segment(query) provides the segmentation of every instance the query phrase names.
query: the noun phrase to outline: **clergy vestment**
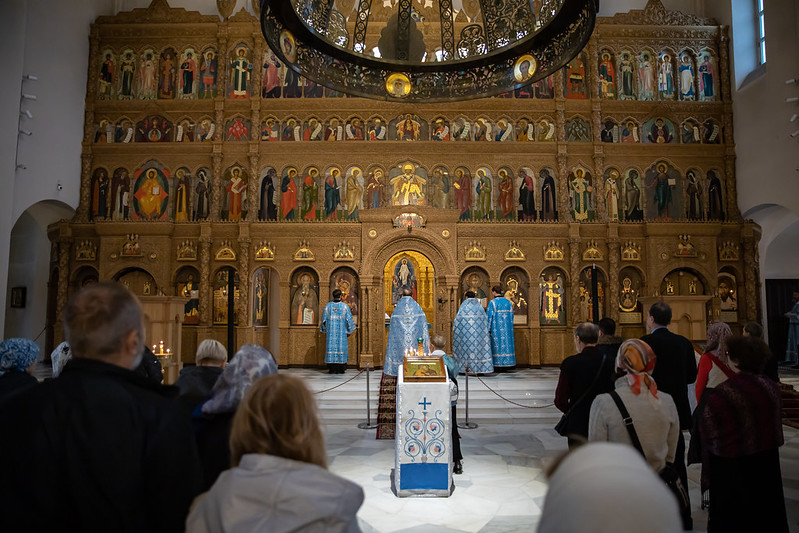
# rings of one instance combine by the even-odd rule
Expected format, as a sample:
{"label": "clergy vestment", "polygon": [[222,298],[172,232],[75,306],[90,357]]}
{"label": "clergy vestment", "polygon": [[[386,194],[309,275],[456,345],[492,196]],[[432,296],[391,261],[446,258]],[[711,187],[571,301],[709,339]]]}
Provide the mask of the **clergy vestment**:
{"label": "clergy vestment", "polygon": [[323,312],[320,328],[321,332],[326,334],[326,341],[325,364],[346,364],[348,360],[348,345],[347,336],[353,333],[356,328],[349,306],[345,303],[341,302],[329,302],[326,306]]}
{"label": "clergy vestment", "polygon": [[467,364],[472,372],[479,373],[490,373],[494,371],[490,345],[488,319],[482,306],[476,298],[467,298],[461,305],[453,323],[454,334],[453,347],[453,353],[459,366],[459,372],[465,372]]}
{"label": "clergy vestment", "polygon": [[426,317],[421,307],[411,296],[403,296],[398,302],[392,314],[390,321],[388,340],[379,393],[377,439],[391,439],[395,438],[396,412],[396,396],[397,374],[402,363],[406,351],[410,350],[416,353],[418,349],[418,338],[423,339],[423,348],[425,353],[429,353],[429,335]]}
{"label": "clergy vestment", "polygon": [[494,367],[511,367],[516,365],[513,323],[513,305],[507,298],[501,297],[495,297],[489,303],[486,311],[491,338],[491,350]]}

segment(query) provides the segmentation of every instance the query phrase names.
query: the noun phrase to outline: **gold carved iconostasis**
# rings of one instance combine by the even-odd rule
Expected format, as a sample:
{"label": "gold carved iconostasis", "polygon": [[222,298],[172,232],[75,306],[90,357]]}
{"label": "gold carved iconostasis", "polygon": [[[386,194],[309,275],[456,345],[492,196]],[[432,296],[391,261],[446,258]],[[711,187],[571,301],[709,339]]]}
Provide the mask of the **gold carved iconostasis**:
{"label": "gold carved iconostasis", "polygon": [[[303,78],[282,66],[260,36],[259,21],[245,10],[224,19],[169,7],[165,0],[154,0],[150,7],[99,19],[91,27],[80,205],[74,220],[51,226],[58,310],[72,291],[95,279],[118,279],[137,293],[184,299],[182,359],[191,362],[197,342],[209,337],[225,341],[228,321],[234,320],[237,345],[255,342],[272,350],[281,365],[321,365],[324,343],[318,319],[334,288],[341,288],[359,326],[349,363],[382,365],[386,321],[402,288],[411,288],[434,330],[451,340],[451,324],[466,290],[474,290],[486,305],[495,284],[513,302],[517,355],[520,365],[556,364],[572,352],[572,331],[577,322],[609,316],[617,321],[624,336],[642,335],[647,302],[661,298],[677,306],[690,299],[693,324],[722,318],[738,329],[758,316],[756,245],[760,229],[742,219],[737,209],[727,33],[713,21],[665,10],[658,0],[650,0],[645,9],[600,19],[588,46],[557,74],[500,96],[464,102],[410,105],[348,97]],[[597,275],[599,316],[595,318],[591,277]],[[468,14],[456,16],[456,34],[468,23]],[[431,9],[420,7],[423,16],[436,16]],[[228,314],[231,286],[234,313]]]}

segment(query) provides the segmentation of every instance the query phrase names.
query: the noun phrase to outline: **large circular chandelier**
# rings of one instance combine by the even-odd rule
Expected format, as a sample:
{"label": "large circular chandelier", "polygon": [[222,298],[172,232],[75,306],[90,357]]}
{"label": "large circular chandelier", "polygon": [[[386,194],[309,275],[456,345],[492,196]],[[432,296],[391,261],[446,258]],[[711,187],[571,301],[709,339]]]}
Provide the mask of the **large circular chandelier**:
{"label": "large circular chandelier", "polygon": [[268,44],[286,66],[319,84],[345,93],[374,99],[415,102],[435,102],[471,99],[499,94],[530,84],[551,74],[569,62],[587,43],[595,24],[598,0],[436,0],[408,0],[261,0],[261,28]]}

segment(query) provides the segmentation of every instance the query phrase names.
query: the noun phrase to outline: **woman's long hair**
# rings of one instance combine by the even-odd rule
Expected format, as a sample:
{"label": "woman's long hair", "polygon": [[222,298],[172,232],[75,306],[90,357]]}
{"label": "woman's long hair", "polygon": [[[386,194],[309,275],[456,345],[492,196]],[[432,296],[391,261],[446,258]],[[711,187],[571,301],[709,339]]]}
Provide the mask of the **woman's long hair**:
{"label": "woman's long hair", "polygon": [[302,380],[289,376],[276,374],[263,377],[254,383],[239,406],[234,416],[230,438],[231,460],[232,466],[237,466],[243,455],[251,453],[273,455],[285,458],[314,464],[326,468],[326,455],[323,437],[317,415],[317,407],[315,399]]}

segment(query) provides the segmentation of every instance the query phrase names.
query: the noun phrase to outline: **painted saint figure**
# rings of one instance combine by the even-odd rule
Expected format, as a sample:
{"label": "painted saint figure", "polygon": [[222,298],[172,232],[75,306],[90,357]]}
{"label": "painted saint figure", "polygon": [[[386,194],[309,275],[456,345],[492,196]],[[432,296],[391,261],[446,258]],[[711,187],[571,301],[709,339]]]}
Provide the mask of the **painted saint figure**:
{"label": "painted saint figure", "polygon": [[709,53],[705,53],[701,55],[702,61],[699,65],[698,71],[700,76],[699,79],[700,99],[706,101],[711,100],[715,100],[714,73],[714,66],[711,57]]}
{"label": "painted saint figure", "polygon": [[520,169],[518,173],[518,178],[521,183],[519,189],[519,203],[521,207],[519,214],[519,220],[526,221],[532,221],[536,219],[537,215],[535,207],[535,182],[533,176],[528,173],[525,169]]}
{"label": "painted saint figure", "polygon": [[195,188],[196,200],[193,220],[202,220],[206,219],[209,213],[209,199],[210,187],[206,170],[201,168],[197,173],[197,184]]}
{"label": "painted saint figure", "polygon": [[492,187],[491,180],[489,179],[485,170],[481,168],[477,170],[477,182],[475,187],[475,191],[477,199],[476,213],[479,218],[486,219],[490,218],[492,206]]}
{"label": "painted saint figure", "polygon": [[367,194],[370,201],[370,208],[380,208],[383,191],[383,169],[377,168],[371,172],[367,182]]}
{"label": "painted saint figure", "polygon": [[589,219],[589,212],[592,208],[591,203],[591,194],[592,188],[589,181],[585,178],[585,169],[578,167],[574,172],[574,178],[569,183],[572,199],[572,207],[575,220],[580,221],[585,221]]}
{"label": "painted saint figure", "polygon": [[130,179],[127,168],[120,168],[115,171],[111,186],[112,192],[112,220],[129,220],[130,187]]}
{"label": "painted saint figure", "polygon": [[318,318],[318,295],[313,283],[313,278],[309,273],[305,272],[300,275],[299,285],[295,290],[292,300],[291,311],[291,319],[293,325],[316,325]]}
{"label": "painted saint figure", "polygon": [[686,194],[688,199],[687,216],[688,220],[702,220],[702,210],[701,203],[702,191],[701,186],[697,182],[695,170],[689,170],[686,174],[687,185],[686,188]]}
{"label": "painted saint figure", "polygon": [[620,99],[625,100],[630,100],[634,99],[633,76],[633,63],[629,53],[627,52],[622,52],[619,64],[619,68],[621,84],[619,94]]}
{"label": "painted saint figure", "polygon": [[227,220],[237,221],[242,219],[243,204],[246,194],[246,183],[242,178],[240,168],[234,167],[232,171],[232,176],[225,189],[228,194],[228,204],[227,209],[228,213]]}
{"label": "painted saint figure", "polygon": [[459,220],[469,220],[471,217],[470,213],[471,203],[471,188],[470,179],[465,169],[459,167],[456,171],[456,179],[453,184],[455,191],[455,196],[456,206],[460,211]]}
{"label": "painted saint figure", "polygon": [[681,59],[681,63],[679,66],[680,90],[680,100],[696,100],[696,94],[694,80],[694,68],[691,56],[685,52]]}
{"label": "painted saint figure", "polygon": [[668,218],[670,205],[672,201],[671,185],[669,183],[669,177],[667,173],[667,167],[665,163],[659,163],[657,166],[657,173],[654,181],[652,185],[654,188],[654,199],[657,210],[658,217],[663,218]]}
{"label": "painted saint figure", "polygon": [[217,76],[217,60],[214,51],[210,50],[206,50],[203,57],[203,61],[200,70],[202,84],[200,88],[200,98],[213,98],[216,92]]}
{"label": "painted saint figure", "polygon": [[722,185],[720,180],[713,169],[707,172],[708,184],[708,217],[712,220],[724,220],[724,213],[722,197]]}
{"label": "painted saint figure", "polygon": [[283,220],[295,220],[295,209],[297,206],[297,187],[295,181],[297,171],[293,168],[289,168],[282,180],[281,185],[281,211]]}
{"label": "painted saint figure", "polygon": [[120,70],[121,80],[120,87],[117,98],[125,100],[134,98],[134,76],[136,69],[135,62],[135,58],[131,50],[126,50],[123,54],[120,64]]}
{"label": "painted saint figure", "polygon": [[616,98],[615,79],[615,70],[612,62],[612,58],[610,52],[603,52],[601,56],[601,61],[599,65],[599,83],[600,81],[599,93],[601,98],[612,99]]}
{"label": "painted saint figure", "polygon": [[100,168],[96,171],[97,177],[94,183],[92,193],[93,197],[92,206],[93,204],[92,217],[94,218],[105,219],[108,215],[108,204],[110,183],[107,172],[104,168]]}
{"label": "painted saint figure", "polygon": [[350,308],[346,303],[342,302],[342,291],[336,288],[332,293],[333,301],[329,302],[324,309],[320,323],[320,331],[326,335],[325,363],[329,366],[329,373],[344,373],[348,359],[348,344],[347,337],[355,331],[356,327]]}
{"label": "painted saint figure", "polygon": [[252,65],[246,57],[247,50],[243,47],[236,48],[236,56],[231,63],[231,73],[232,91],[230,95],[231,98],[249,98],[249,92],[248,88],[252,67]]}
{"label": "painted saint figure", "polygon": [[501,218],[506,219],[513,219],[514,201],[513,199],[514,185],[513,179],[507,169],[501,168],[498,172],[498,204]]}
{"label": "painted saint figure", "polygon": [[180,93],[182,98],[191,98],[195,90],[195,80],[197,68],[192,52],[188,51],[187,50],[185,59],[181,62],[180,71]]}
{"label": "painted saint figure", "polygon": [[261,188],[259,212],[259,220],[277,220],[277,196],[275,184],[277,180],[277,174],[275,168],[269,168],[265,176],[262,181]]}
{"label": "painted saint figure", "polygon": [[317,216],[318,184],[318,169],[315,167],[311,167],[303,180],[302,191],[302,200],[301,215],[304,220],[315,220]]}
{"label": "painted saint figure", "polygon": [[556,220],[558,219],[556,199],[556,192],[554,179],[548,169],[542,169],[539,174],[540,182],[542,183],[541,206],[541,220]]}
{"label": "painted saint figure", "polygon": [[624,186],[625,206],[625,220],[630,221],[641,221],[643,218],[643,212],[641,204],[641,191],[637,182],[639,175],[637,170],[631,169],[628,173]]}
{"label": "painted saint figure", "polygon": [[347,205],[346,206],[346,220],[358,220],[358,210],[363,194],[363,186],[360,181],[361,175],[361,171],[357,168],[353,168],[346,179],[345,192]]}
{"label": "painted saint figure", "polygon": [[671,55],[665,53],[661,58],[660,66],[658,74],[658,87],[661,99],[666,100],[673,100],[675,96],[675,91],[674,74]]}
{"label": "painted saint figure", "polygon": [[175,221],[189,221],[189,201],[190,179],[184,168],[179,168],[176,172],[175,177],[177,182],[175,190],[175,195],[176,199],[175,204],[175,213],[174,215]]}
{"label": "painted saint figure", "polygon": [[543,273],[540,284],[541,290],[541,302],[540,321],[541,325],[565,325],[566,321],[565,304],[564,294],[565,290],[562,278],[559,272],[557,275],[552,272],[547,272],[545,278]]}
{"label": "painted saint figure", "polygon": [[324,199],[325,214],[328,220],[335,220],[337,216],[337,210],[341,202],[341,195],[339,179],[340,172],[338,168],[332,168],[325,178],[324,193],[325,201]]}
{"label": "painted saint figure", "polygon": [[618,182],[619,174],[617,170],[611,169],[605,184],[605,195],[608,218],[611,221],[619,221],[619,193]]}

